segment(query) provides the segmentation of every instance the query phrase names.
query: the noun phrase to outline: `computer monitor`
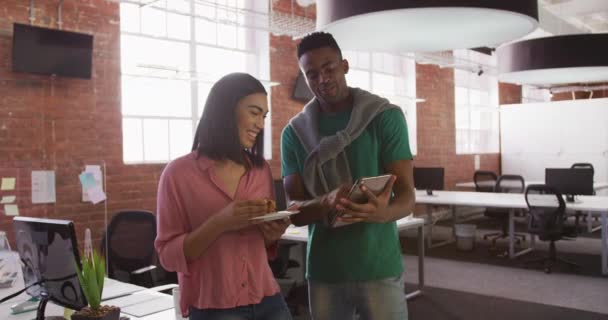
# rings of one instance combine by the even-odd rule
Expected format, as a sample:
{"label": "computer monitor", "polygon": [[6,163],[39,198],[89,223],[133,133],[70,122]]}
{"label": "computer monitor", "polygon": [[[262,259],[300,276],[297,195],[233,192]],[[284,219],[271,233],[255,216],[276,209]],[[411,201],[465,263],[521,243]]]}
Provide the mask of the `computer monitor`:
{"label": "computer monitor", "polygon": [[41,298],[36,319],[54,319],[50,317],[45,318],[44,313],[47,301],[52,301],[57,304],[71,309],[80,310],[88,304],[78,279],[76,266],[81,267],[73,221],[22,217],[14,217],[13,222],[17,247],[22,263],[23,276],[28,295]]}
{"label": "computer monitor", "polygon": [[574,195],[593,195],[593,170],[589,168],[545,168],[545,184],[554,187],[561,193],[565,195],[568,202],[574,202]]}
{"label": "computer monitor", "polygon": [[421,190],[426,190],[428,195],[432,195],[433,190],[444,190],[444,167],[416,167],[413,169],[414,173],[414,185],[416,189]]}

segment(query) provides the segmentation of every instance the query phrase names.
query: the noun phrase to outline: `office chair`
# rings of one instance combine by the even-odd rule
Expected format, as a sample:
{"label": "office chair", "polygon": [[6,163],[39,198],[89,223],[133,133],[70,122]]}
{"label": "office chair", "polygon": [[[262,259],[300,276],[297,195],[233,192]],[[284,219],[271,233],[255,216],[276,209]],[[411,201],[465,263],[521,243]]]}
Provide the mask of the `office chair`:
{"label": "office chair", "polygon": [[476,170],[473,178],[475,186],[475,192],[494,192],[495,185],[497,180],[497,176],[493,171],[488,171]]}
{"label": "office chair", "polygon": [[594,175],[594,168],[592,164],[590,163],[575,163],[571,165],[572,170],[573,169],[582,168],[587,169],[591,169],[591,170]]}
{"label": "office chair", "polygon": [[[154,246],[154,242],[157,233],[156,224],[156,219],[152,212],[141,210],[131,210],[129,211],[120,211],[113,216],[101,243],[103,253],[107,251],[108,277],[122,281],[150,288],[158,285],[170,283],[177,283],[177,275],[173,272],[167,272],[160,266]],[[106,236],[108,246],[106,251]]]}
{"label": "office chair", "polygon": [[[508,234],[509,222],[509,209],[501,208],[487,208],[483,215],[487,217],[501,222],[502,231],[498,232],[484,234],[483,239],[486,240],[491,239],[494,248],[498,239],[506,238],[510,235]],[[525,183],[523,177],[519,175],[501,175],[496,182],[494,189],[494,192],[501,193],[524,193],[525,187]],[[515,235],[516,243],[520,244],[521,242],[526,240],[526,235],[516,233]]]}
{"label": "office chair", "polygon": [[570,228],[564,226],[566,204],[561,193],[554,188],[544,185],[531,185],[526,188],[525,197],[529,212],[528,219],[528,231],[530,234],[537,235],[541,241],[550,241],[548,256],[523,262],[527,265],[534,263],[538,263],[542,264],[546,273],[551,273],[552,269],[558,262],[580,270],[580,265],[556,256],[555,242],[570,237],[576,237],[576,227]]}
{"label": "office chair", "polygon": [[[594,174],[594,168],[592,164],[590,163],[575,163],[571,165],[571,169],[575,169],[579,168],[584,169],[590,169],[592,173],[593,176]],[[583,221],[586,222],[587,220],[587,216],[582,213],[581,211],[577,211],[575,214],[577,219],[582,216]],[[596,216],[594,221],[598,221],[598,217]],[[596,195],[595,189],[592,194],[592,195]]]}

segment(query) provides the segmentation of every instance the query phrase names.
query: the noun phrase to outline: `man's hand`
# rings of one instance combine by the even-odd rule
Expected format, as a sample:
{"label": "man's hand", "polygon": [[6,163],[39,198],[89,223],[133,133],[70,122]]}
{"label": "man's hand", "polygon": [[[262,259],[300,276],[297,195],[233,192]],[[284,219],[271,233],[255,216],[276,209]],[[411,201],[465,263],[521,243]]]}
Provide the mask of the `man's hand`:
{"label": "man's hand", "polygon": [[285,219],[271,221],[258,224],[258,227],[262,233],[265,241],[266,247],[274,243],[279,240],[284,233],[287,228],[290,224],[289,218],[283,218]]}
{"label": "man's hand", "polygon": [[328,212],[336,209],[339,203],[340,199],[347,197],[350,189],[347,185],[342,185],[336,189],[324,195],[320,199],[320,203]]}
{"label": "man's hand", "polygon": [[343,214],[348,216],[339,217],[338,220],[342,222],[352,223],[357,222],[367,222],[384,223],[390,221],[391,217],[387,210],[393,187],[393,186],[397,178],[393,175],[387,183],[381,193],[376,196],[364,185],[360,186],[361,190],[367,197],[368,201],[363,204],[358,204],[349,200],[344,197],[339,198],[339,202],[336,206],[336,209]]}

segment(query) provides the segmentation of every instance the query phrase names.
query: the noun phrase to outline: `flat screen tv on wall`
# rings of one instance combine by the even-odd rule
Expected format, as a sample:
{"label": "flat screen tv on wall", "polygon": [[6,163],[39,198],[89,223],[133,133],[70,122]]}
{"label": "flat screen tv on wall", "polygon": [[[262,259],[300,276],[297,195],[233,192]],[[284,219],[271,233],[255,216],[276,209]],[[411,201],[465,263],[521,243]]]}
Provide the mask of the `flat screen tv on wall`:
{"label": "flat screen tv on wall", "polygon": [[14,24],[13,35],[12,68],[13,72],[20,72],[90,79],[92,66],[93,36],[86,34],[19,24]]}

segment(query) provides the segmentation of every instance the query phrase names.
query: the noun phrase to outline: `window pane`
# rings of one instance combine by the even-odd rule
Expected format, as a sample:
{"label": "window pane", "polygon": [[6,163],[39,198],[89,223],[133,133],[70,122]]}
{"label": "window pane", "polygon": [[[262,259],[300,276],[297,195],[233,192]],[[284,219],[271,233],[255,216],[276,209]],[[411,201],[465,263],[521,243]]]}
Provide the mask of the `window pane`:
{"label": "window pane", "polygon": [[191,36],[190,35],[190,19],[188,16],[177,14],[169,13],[167,14],[168,22],[168,37],[178,39],[185,40],[189,40]]}
{"label": "window pane", "polygon": [[215,4],[211,3],[206,3],[198,1],[195,1],[195,11],[196,15],[204,17],[215,20],[216,19],[217,11]]}
{"label": "window pane", "polygon": [[197,71],[213,80],[215,80],[228,73],[235,72],[248,72],[247,67],[247,54],[240,52],[216,48],[197,46]]}
{"label": "window pane", "polygon": [[455,114],[455,123],[456,129],[468,129],[470,126],[469,112],[468,108],[462,108],[460,109],[456,109]]}
{"label": "window pane", "polygon": [[372,69],[373,71],[382,72],[383,68],[383,54],[379,53],[372,53]]}
{"label": "window pane", "polygon": [[185,13],[189,13],[190,11],[190,0],[169,0],[167,4],[167,8],[171,10],[179,11]]}
{"label": "window pane", "polygon": [[173,80],[153,78],[136,77],[122,76],[122,109],[123,115],[160,116],[191,117],[191,111],[190,82],[182,80]]}
{"label": "window pane", "polygon": [[199,119],[202,114],[204,109],[207,97],[212,86],[212,83],[210,83],[200,82],[198,88],[198,103],[199,109],[198,111]]}
{"label": "window pane", "polygon": [[347,60],[349,62],[349,66],[352,68],[359,68],[358,57],[357,59],[358,56],[356,51],[352,51],[344,50],[342,52],[343,58]]}
{"label": "window pane", "polygon": [[218,26],[218,32],[221,36],[218,39],[218,45],[221,46],[231,48],[237,48],[237,30],[236,26],[219,23]]}
{"label": "window pane", "polygon": [[366,52],[359,52],[358,55],[358,63],[360,68],[365,69],[369,69],[370,67],[370,54]]}
{"label": "window pane", "polygon": [[346,76],[347,82],[350,87],[357,87],[366,90],[370,90],[370,76],[369,72],[359,70],[351,69],[350,69],[348,74],[346,74]]}
{"label": "window pane", "polygon": [[196,34],[196,38],[197,42],[212,44],[214,45],[217,44],[217,27],[215,23],[205,20],[201,19],[197,19],[195,22]]}
{"label": "window pane", "polygon": [[170,120],[169,125],[170,125],[170,129],[169,133],[170,137],[170,158],[173,159],[186,154],[190,152],[192,145],[193,140],[192,127],[192,120]]}
{"label": "window pane", "polygon": [[395,81],[394,77],[386,74],[373,73],[372,78],[373,85],[372,92],[373,92],[379,95],[384,95],[395,96]]}
{"label": "window pane", "polygon": [[143,161],[143,139],[142,124],[140,119],[133,119],[127,118],[123,120],[122,132],[123,136],[123,162],[139,162]]}
{"label": "window pane", "polygon": [[121,40],[121,64],[123,73],[130,73],[168,76],[166,75],[174,75],[178,70],[189,71],[189,58],[190,54],[188,44],[169,41],[152,39],[141,37],[126,35],[122,35]]}
{"label": "window pane", "polygon": [[141,9],[142,29],[142,33],[151,35],[160,36],[166,36],[166,14],[164,11],[151,7],[145,7]]}
{"label": "window pane", "polygon": [[168,125],[168,120],[150,119],[144,119],[143,122],[144,144],[144,161],[153,162],[169,161]]}
{"label": "window pane", "polygon": [[138,6],[135,4],[120,3],[120,8],[121,24],[120,22],[121,31],[134,32],[140,32],[140,11]]}
{"label": "window pane", "polygon": [[455,102],[456,108],[460,107],[461,106],[469,106],[469,99],[468,95],[469,91],[465,88],[461,87],[455,87]]}

